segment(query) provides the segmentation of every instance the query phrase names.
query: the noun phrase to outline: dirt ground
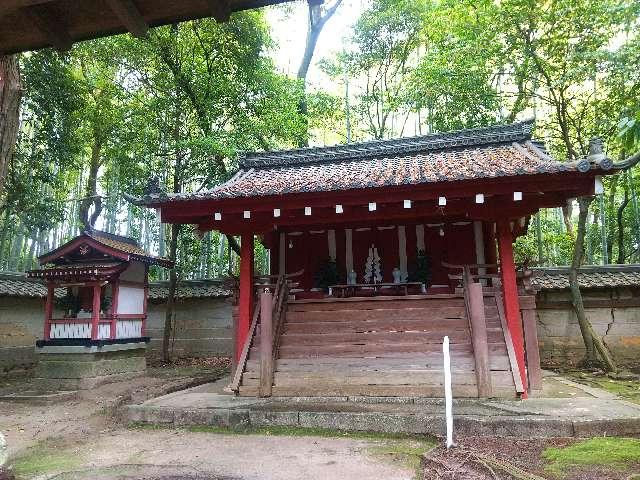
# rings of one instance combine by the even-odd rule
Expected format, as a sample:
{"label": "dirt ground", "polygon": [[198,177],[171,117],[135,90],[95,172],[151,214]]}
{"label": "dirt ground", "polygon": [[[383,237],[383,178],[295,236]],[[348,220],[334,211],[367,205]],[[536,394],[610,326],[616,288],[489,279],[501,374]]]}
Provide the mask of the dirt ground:
{"label": "dirt ground", "polygon": [[423,457],[424,479],[435,480],[554,480],[560,478],[564,480],[640,480],[640,465],[623,469],[607,466],[574,467],[563,471],[560,475],[551,473],[545,468],[547,464],[543,458],[543,451],[550,447],[566,447],[579,441],[575,439],[542,439],[522,440],[502,438],[466,438],[458,441],[455,448],[447,451],[445,447],[437,447]]}
{"label": "dirt ground", "polygon": [[[6,437],[10,458],[17,459],[15,472],[20,479],[94,480],[251,480],[336,479],[407,480],[420,477],[431,480],[546,480],[640,480],[640,466],[623,470],[601,467],[573,469],[560,475],[550,474],[541,453],[548,447],[564,447],[576,442],[572,439],[528,440],[473,438],[457,439],[457,447],[449,452],[439,446],[430,451],[434,444],[433,439],[401,440],[381,436],[341,438],[341,434],[316,436],[296,434],[242,434],[169,428],[130,428],[119,417],[119,406],[135,403],[219,377],[225,372],[224,365],[183,365],[166,368],[151,368],[146,376],[81,392],[76,397],[50,404],[23,403],[0,401],[0,430]],[[23,379],[0,382],[0,393],[27,391],[34,387]]]}
{"label": "dirt ground", "polygon": [[[414,469],[404,464],[394,464],[369,453],[369,449],[381,441],[345,438],[293,437],[207,433],[176,429],[131,429],[118,418],[118,406],[135,403],[205,380],[190,376],[188,367],[170,370],[151,369],[149,375],[129,381],[106,385],[79,394],[76,398],[49,405],[0,401],[0,430],[6,438],[10,460],[18,458],[21,470],[16,472],[18,478],[115,480],[134,479],[172,480],[185,479],[201,480],[296,479],[337,479],[408,480],[414,477]],[[0,389],[6,392],[32,388],[18,380],[0,382]]]}

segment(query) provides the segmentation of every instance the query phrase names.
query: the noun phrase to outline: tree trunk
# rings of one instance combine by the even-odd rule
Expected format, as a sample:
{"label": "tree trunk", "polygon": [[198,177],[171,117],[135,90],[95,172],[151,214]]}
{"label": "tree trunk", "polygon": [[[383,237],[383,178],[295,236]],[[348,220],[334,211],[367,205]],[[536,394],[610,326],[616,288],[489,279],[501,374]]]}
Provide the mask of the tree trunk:
{"label": "tree trunk", "polygon": [[572,261],[569,271],[569,280],[572,297],[572,302],[576,315],[586,349],[584,364],[589,367],[595,363],[595,350],[599,354],[606,369],[610,371],[615,371],[616,367],[614,362],[602,340],[595,333],[592,326],[586,316],[583,300],[579,286],[578,279],[578,270],[582,263],[584,255],[584,241],[586,230],[586,225],[590,203],[593,201],[593,197],[581,197],[578,199],[579,209],[578,227],[577,231]]}
{"label": "tree trunk", "polygon": [[[609,218],[613,218],[615,210],[615,200],[617,193],[619,175],[614,175],[612,179],[608,197],[604,203],[605,213]],[[607,226],[606,236],[607,250],[607,264],[613,263],[613,248],[615,240],[615,234],[616,224],[612,221],[610,221]]]}
{"label": "tree trunk", "polygon": [[625,257],[624,234],[624,219],[623,217],[624,211],[630,200],[628,190],[625,186],[624,193],[624,199],[617,211],[617,238],[618,248],[617,263],[621,264],[625,263]]}
{"label": "tree trunk", "polygon": [[342,0],[336,0],[332,6],[323,10],[322,3],[312,2],[308,2],[308,27],[304,53],[297,74],[297,79],[301,81],[302,85],[302,93],[298,105],[298,111],[301,116],[306,126],[304,134],[298,141],[299,147],[308,147],[308,132],[306,92],[306,79],[319,37],[325,24],[333,15],[342,2]]}
{"label": "tree trunk", "polygon": [[[179,233],[181,225],[177,224],[171,224],[171,238],[169,244],[169,259],[174,262],[174,266],[169,273],[169,285],[165,318],[162,354],[163,360],[166,364],[171,360],[170,341],[174,325],[175,295],[178,281],[176,267],[178,240]],[[173,176],[173,193],[180,193],[182,189],[182,179],[183,155],[178,146],[180,141],[181,133],[180,131],[182,118],[179,100],[179,92],[176,90],[176,99],[172,137],[176,149]]]}
{"label": "tree trunk", "polygon": [[[92,228],[100,215],[102,210],[102,200],[97,194],[97,184],[99,169],[100,168],[101,144],[99,141],[94,141],[92,148],[90,170],[84,197],[81,202],[79,210],[79,219],[84,231]],[[94,210],[89,218],[89,209],[94,204]]]}
{"label": "tree trunk", "polygon": [[4,192],[4,186],[9,164],[13,155],[19,131],[20,111],[20,105],[22,94],[22,84],[20,76],[18,59],[16,55],[0,56],[0,193]]}
{"label": "tree trunk", "polygon": [[[169,271],[169,284],[164,325],[162,354],[163,362],[169,363],[171,360],[170,342],[174,326],[173,321],[175,306],[175,295],[178,282],[176,267]],[[169,244],[169,257],[172,261],[176,262],[178,240],[180,225],[176,224],[171,224],[171,238]]]}

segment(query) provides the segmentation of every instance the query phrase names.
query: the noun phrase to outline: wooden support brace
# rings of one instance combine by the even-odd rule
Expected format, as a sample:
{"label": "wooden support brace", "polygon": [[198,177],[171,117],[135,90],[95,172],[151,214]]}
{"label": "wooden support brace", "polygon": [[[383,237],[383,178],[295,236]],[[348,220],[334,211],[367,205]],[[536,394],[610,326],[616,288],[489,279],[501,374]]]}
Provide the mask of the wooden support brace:
{"label": "wooden support brace", "polygon": [[141,39],[146,37],[149,27],[135,4],[132,0],[106,0],[109,6],[129,32],[136,37]]}
{"label": "wooden support brace", "polygon": [[272,392],[274,366],[273,361],[273,295],[268,289],[261,293],[260,336],[260,396],[265,397],[271,396]]}
{"label": "wooden support brace", "polygon": [[542,374],[537,332],[535,309],[523,309],[522,312],[524,335],[526,356],[527,360],[527,368],[529,383],[529,387],[533,390],[538,390],[542,389]]}
{"label": "wooden support brace", "polygon": [[478,390],[478,396],[482,398],[492,397],[492,391],[491,374],[489,360],[489,354],[484,301],[482,287],[482,283],[468,283],[469,307],[472,341]]}
{"label": "wooden support brace", "polygon": [[513,239],[509,224],[507,220],[502,220],[497,223],[498,240],[501,272],[500,271],[503,294],[504,317],[508,333],[513,346],[513,354],[518,368],[523,390],[522,395],[523,399],[527,397],[527,385],[526,364],[522,323],[520,312],[519,300],[514,259],[513,254]]}

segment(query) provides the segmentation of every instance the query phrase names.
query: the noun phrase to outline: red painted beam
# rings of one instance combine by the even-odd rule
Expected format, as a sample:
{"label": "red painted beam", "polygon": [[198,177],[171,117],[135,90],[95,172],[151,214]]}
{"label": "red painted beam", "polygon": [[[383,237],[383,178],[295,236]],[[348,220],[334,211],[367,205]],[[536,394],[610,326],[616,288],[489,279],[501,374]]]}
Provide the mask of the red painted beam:
{"label": "red painted beam", "polygon": [[523,328],[520,313],[520,309],[518,292],[516,280],[516,271],[513,254],[513,238],[508,221],[502,220],[497,223],[497,232],[503,293],[504,308],[507,324],[512,340],[520,375],[525,389],[522,398],[527,398],[527,382]]}
{"label": "red painted beam", "polygon": [[48,281],[47,290],[47,294],[45,306],[45,312],[44,333],[43,337],[45,341],[50,339],[50,329],[52,317],[54,298],[54,284]]}
{"label": "red painted beam", "polygon": [[239,285],[239,313],[237,325],[236,340],[236,362],[238,361],[248,336],[253,309],[253,275],[254,253],[254,234],[242,234],[241,241],[240,276]]}
{"label": "red painted beam", "polygon": [[91,334],[91,340],[98,340],[98,327],[100,319],[101,289],[100,284],[96,283],[93,288],[93,301],[91,323],[92,323]]}
{"label": "red painted beam", "polygon": [[565,203],[566,194],[555,193],[545,195],[537,201],[533,200],[514,202],[511,196],[499,196],[487,197],[484,204],[476,204],[472,198],[450,200],[445,207],[438,207],[433,201],[413,202],[411,209],[404,209],[401,203],[392,204],[384,203],[377,204],[377,210],[370,212],[366,205],[344,206],[344,213],[338,215],[333,208],[312,208],[312,216],[305,216],[303,211],[282,210],[280,217],[274,218],[272,212],[252,212],[251,219],[244,219],[241,214],[235,214],[235,218],[223,217],[222,221],[215,221],[211,215],[204,220],[200,217],[195,220],[202,231],[217,230],[233,234],[238,234],[249,229],[256,231],[268,231],[278,229],[309,227],[324,228],[328,225],[335,226],[346,224],[353,226],[359,223],[370,225],[377,223],[381,224],[400,221],[410,222],[435,223],[457,221],[452,219],[467,220],[487,220],[494,221],[499,218],[516,219],[533,214],[540,208],[547,206],[555,206]]}

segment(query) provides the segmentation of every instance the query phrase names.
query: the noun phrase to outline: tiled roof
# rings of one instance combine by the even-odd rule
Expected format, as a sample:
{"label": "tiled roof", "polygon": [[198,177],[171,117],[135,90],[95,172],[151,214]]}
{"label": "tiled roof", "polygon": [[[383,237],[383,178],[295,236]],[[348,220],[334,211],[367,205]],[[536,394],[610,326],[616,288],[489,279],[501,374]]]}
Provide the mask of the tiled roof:
{"label": "tiled roof", "polygon": [[150,192],[141,199],[139,203],[150,204],[167,201],[265,196],[297,193],[408,185],[534,174],[552,173],[577,170],[575,165],[556,161],[547,154],[541,144],[531,140],[533,121],[400,139],[358,143],[336,146],[250,154],[241,159],[239,172],[228,181],[208,191],[186,194],[167,194],[163,192]]}
{"label": "tiled roof", "polygon": [[[19,297],[42,298],[46,296],[47,290],[43,282],[38,279],[32,279],[26,278],[25,274],[9,272],[0,272],[0,297]],[[184,280],[180,282],[176,297],[180,299],[195,298],[223,298],[232,295],[231,289],[219,280]],[[168,286],[167,282],[152,282],[149,287],[149,299],[158,301],[163,300],[168,296]],[[65,288],[60,288],[55,291],[57,297],[62,297],[65,293]]]}
{"label": "tiled roof", "polygon": [[[26,278],[25,274],[9,272],[0,272],[0,297],[7,297],[5,296],[16,297],[43,298],[46,297],[47,289],[43,283],[39,280]],[[56,296],[63,296],[63,289],[56,289]]]}
{"label": "tiled roof", "polygon": [[155,256],[148,253],[142,248],[138,244],[136,240],[131,238],[96,230],[85,230],[82,234],[57,248],[39,257],[42,264],[42,259],[50,259],[57,251],[61,251],[70,244],[84,238],[89,238],[108,248],[120,252],[129,256],[129,260],[137,260],[152,264],[160,265],[169,268],[173,267],[173,262],[166,258]]}
{"label": "tiled roof", "polygon": [[[640,265],[634,265],[608,266],[588,266],[581,268],[578,274],[578,280],[580,287],[585,289],[594,288],[639,287],[640,287]],[[533,286],[543,290],[561,290],[569,288],[568,267],[547,268],[549,269],[539,268],[533,269],[534,274],[532,281]]]}
{"label": "tiled roof", "polygon": [[136,240],[126,237],[95,230],[85,232],[85,234],[104,245],[123,252],[144,256],[149,256],[149,254],[142,249],[138,244]]}
{"label": "tiled roof", "polygon": [[[233,292],[229,286],[220,281],[214,280],[184,280],[179,283],[178,288],[176,293],[176,297],[181,299],[194,298],[222,298],[231,296]],[[149,292],[149,300],[163,300],[167,298],[168,294],[168,282],[159,282],[150,285]]]}

